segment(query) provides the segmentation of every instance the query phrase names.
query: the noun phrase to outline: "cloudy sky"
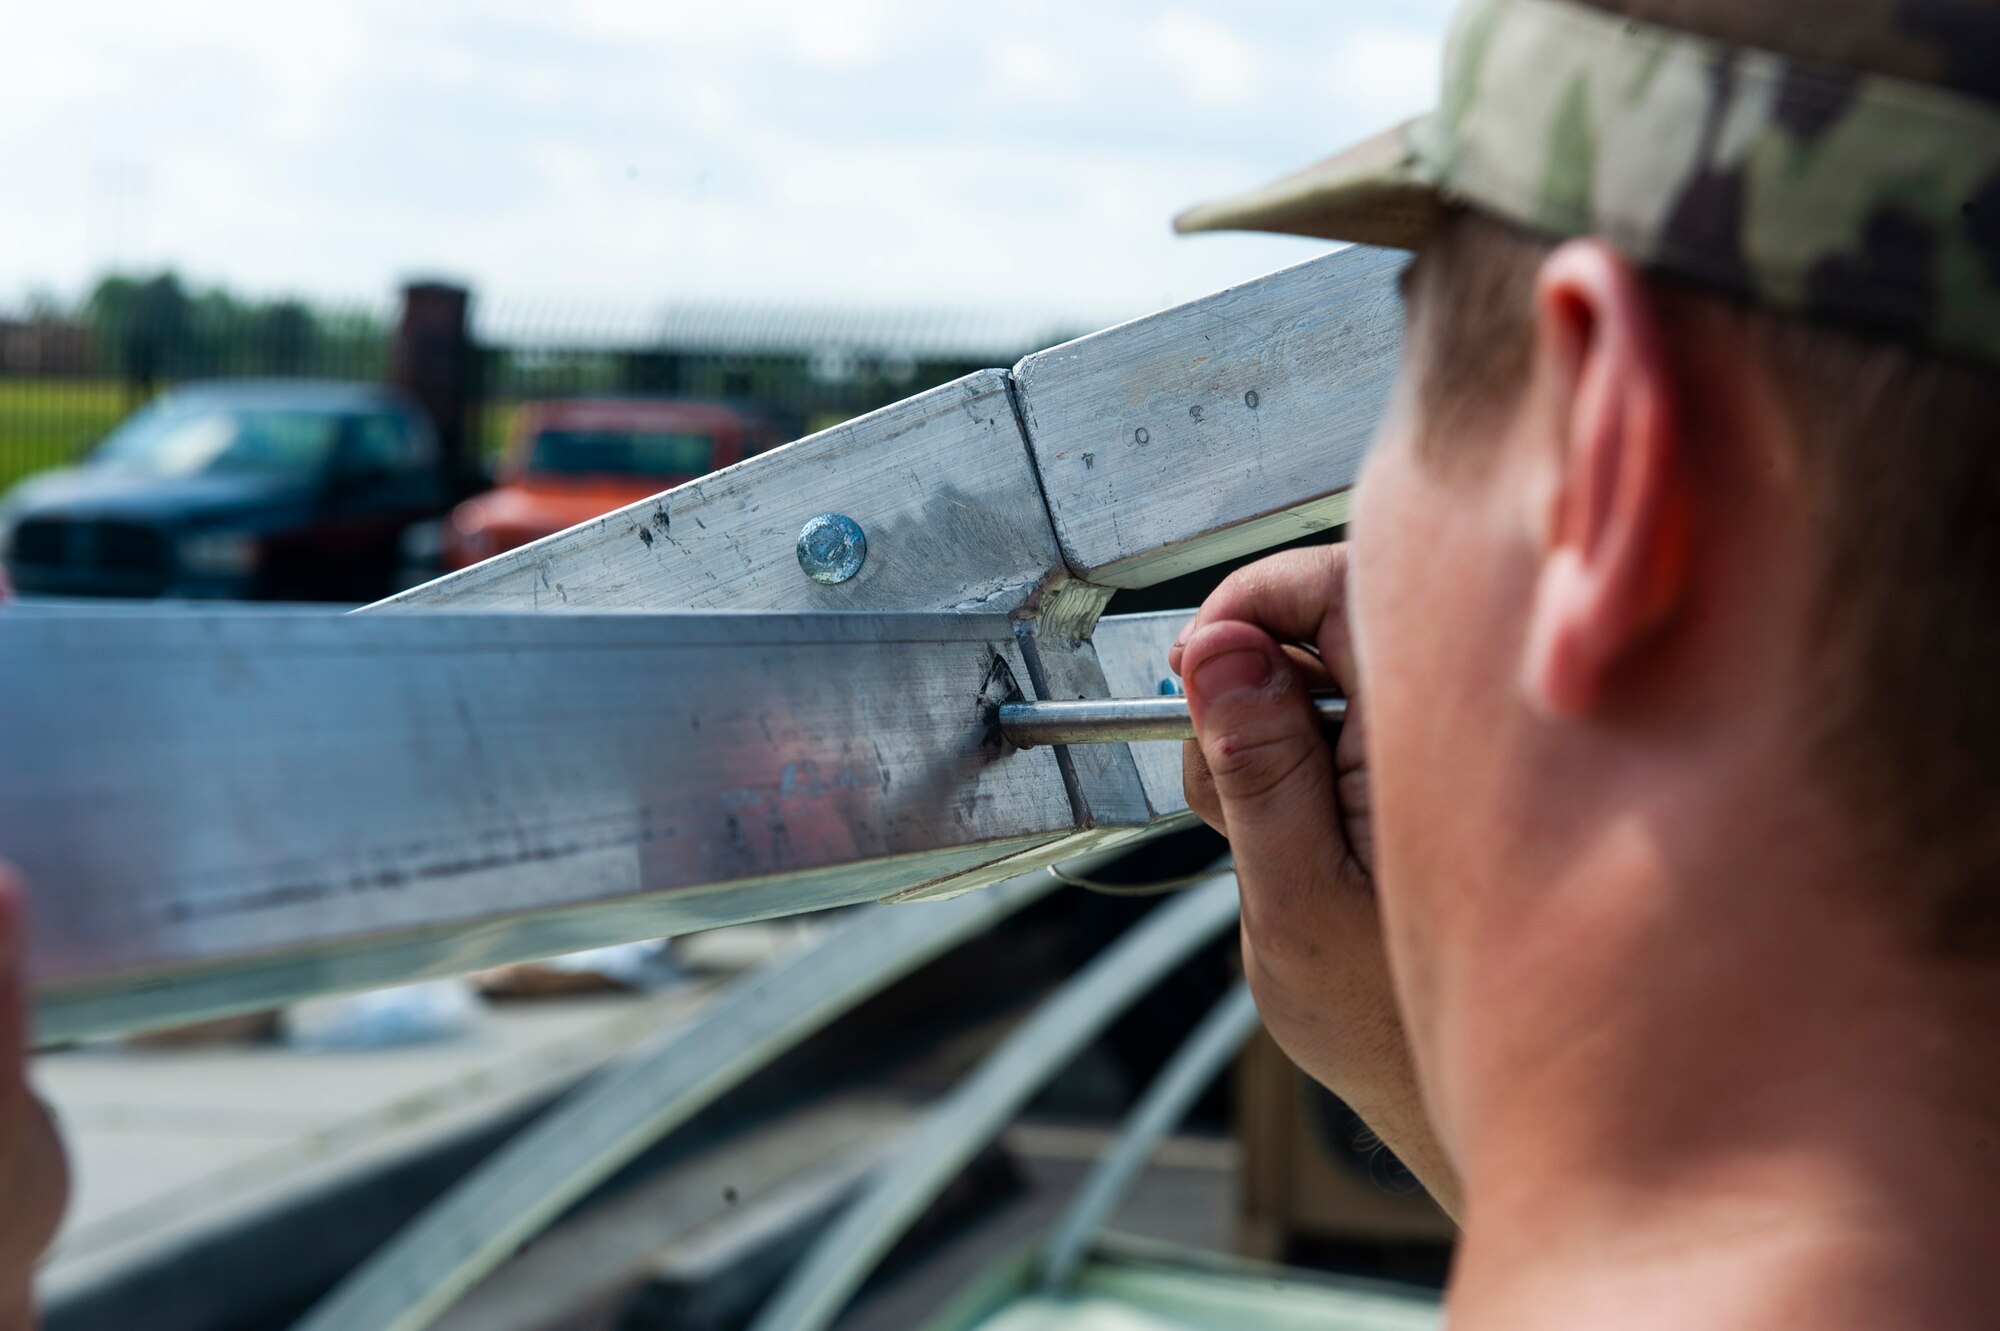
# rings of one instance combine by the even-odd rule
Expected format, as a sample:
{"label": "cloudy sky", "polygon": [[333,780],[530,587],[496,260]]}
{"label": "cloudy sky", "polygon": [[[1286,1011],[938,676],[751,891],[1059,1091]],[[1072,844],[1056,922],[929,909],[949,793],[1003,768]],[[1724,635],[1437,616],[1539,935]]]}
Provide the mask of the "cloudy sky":
{"label": "cloudy sky", "polygon": [[1085,319],[1124,317],[1310,256],[1313,242],[1244,237],[1173,240],[1166,219],[1187,202],[1261,181],[1426,106],[1449,0],[1240,0],[1206,7],[1121,0],[1020,0],[1002,7],[937,0],[289,0],[66,0],[9,7],[7,69],[0,81],[0,304],[37,288],[68,297],[107,267],[177,269],[249,292],[379,301],[411,274],[458,277],[489,298],[632,310],[678,298],[831,301],[1025,311]]}

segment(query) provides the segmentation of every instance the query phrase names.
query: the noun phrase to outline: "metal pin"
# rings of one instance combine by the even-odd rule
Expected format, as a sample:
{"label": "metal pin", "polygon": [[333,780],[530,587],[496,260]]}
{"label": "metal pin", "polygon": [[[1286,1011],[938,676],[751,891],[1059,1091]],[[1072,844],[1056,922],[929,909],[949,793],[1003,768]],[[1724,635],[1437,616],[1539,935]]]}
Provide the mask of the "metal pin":
{"label": "metal pin", "polygon": [[[1042,744],[1090,744],[1193,739],[1194,731],[1186,696],[1046,702],[1019,701],[1000,704],[997,710],[997,724],[1004,738],[1023,750]],[[1313,703],[1324,725],[1334,729],[1346,718],[1346,699],[1330,694],[1313,694]]]}

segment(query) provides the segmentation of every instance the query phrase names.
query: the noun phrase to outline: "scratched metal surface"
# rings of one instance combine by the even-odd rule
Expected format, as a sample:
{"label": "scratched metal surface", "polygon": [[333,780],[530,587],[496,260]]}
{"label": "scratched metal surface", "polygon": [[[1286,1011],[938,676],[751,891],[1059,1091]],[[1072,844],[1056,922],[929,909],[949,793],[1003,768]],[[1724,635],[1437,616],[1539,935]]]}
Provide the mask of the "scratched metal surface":
{"label": "scratched metal surface", "polygon": [[32,883],[32,958],[44,1039],[173,1020],[255,1002],[880,897],[931,880],[1005,865],[1074,831],[1072,809],[1052,752],[1004,750],[988,732],[983,701],[1026,670],[1005,617],[930,615],[379,615],[140,611],[10,615],[0,633],[0,856],[19,864]]}
{"label": "scratched metal surface", "polygon": [[1393,380],[1400,347],[1401,313],[1395,282],[1405,256],[1355,247],[1029,357],[1015,368],[1018,402],[1064,557],[1073,575],[1111,588],[1144,586],[1337,525]]}
{"label": "scratched metal surface", "polygon": [[[389,599],[376,609],[455,608],[514,610],[709,608],[778,611],[948,611],[980,613],[1014,610],[1063,570],[1012,406],[1005,372],[982,371]],[[826,586],[803,575],[795,547],[803,525],[826,511],[844,513],[862,526],[868,555],[857,577]]]}

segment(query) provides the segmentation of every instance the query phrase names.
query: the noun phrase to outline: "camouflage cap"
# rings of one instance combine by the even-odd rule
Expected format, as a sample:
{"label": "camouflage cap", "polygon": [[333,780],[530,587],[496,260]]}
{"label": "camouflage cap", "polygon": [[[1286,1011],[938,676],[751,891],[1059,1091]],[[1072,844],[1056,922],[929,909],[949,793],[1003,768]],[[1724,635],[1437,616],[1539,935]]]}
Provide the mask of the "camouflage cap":
{"label": "camouflage cap", "polygon": [[2000,360],[2000,105],[1944,87],[1841,70],[1628,19],[1567,0],[1467,0],[1447,45],[1442,104],[1431,114],[1248,195],[1191,209],[1175,221],[1179,230],[1265,230],[1416,249],[1455,205],[1469,206],[1553,238],[1597,234],[1652,269],[1720,286],[1739,295],[1991,362]]}

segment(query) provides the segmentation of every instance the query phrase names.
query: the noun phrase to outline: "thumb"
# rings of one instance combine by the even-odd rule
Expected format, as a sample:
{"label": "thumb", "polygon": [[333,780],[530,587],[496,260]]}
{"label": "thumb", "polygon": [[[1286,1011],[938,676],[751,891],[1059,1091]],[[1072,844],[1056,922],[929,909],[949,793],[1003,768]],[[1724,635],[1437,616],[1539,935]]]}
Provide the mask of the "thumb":
{"label": "thumb", "polygon": [[1274,638],[1253,624],[1224,620],[1201,626],[1184,645],[1182,666],[1198,741],[1219,798],[1248,913],[1259,900],[1275,911],[1292,908],[1299,897],[1322,897],[1347,860],[1336,795],[1333,751],[1313,705],[1306,680]]}

